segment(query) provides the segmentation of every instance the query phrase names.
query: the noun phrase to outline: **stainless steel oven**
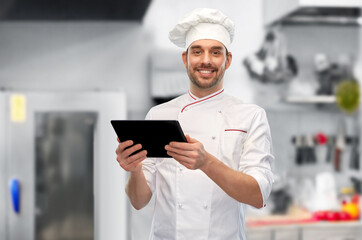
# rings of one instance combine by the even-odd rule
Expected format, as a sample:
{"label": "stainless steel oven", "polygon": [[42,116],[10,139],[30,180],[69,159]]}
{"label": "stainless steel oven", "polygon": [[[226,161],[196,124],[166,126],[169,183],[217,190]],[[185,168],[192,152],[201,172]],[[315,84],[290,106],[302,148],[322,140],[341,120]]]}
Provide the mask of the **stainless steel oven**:
{"label": "stainless steel oven", "polygon": [[128,215],[127,203],[124,191],[126,175],[119,167],[115,160],[116,136],[110,124],[110,119],[126,119],[126,99],[124,94],[120,92],[0,92],[0,225],[0,239],[15,240],[47,240],[70,239],[74,240],[97,239],[126,239],[128,235],[127,219]]}

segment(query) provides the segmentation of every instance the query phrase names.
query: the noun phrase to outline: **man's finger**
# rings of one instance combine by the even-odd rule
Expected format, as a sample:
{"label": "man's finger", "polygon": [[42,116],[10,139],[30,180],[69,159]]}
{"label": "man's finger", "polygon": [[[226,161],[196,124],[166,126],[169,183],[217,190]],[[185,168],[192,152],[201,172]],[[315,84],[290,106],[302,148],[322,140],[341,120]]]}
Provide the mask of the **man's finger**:
{"label": "man's finger", "polygon": [[119,143],[117,150],[120,152],[121,152],[126,148],[133,145],[133,141],[131,140],[127,140],[129,141],[126,141]]}
{"label": "man's finger", "polygon": [[193,145],[189,143],[177,142],[171,142],[170,141],[169,146],[174,149],[179,149],[191,151],[195,149]]}
{"label": "man's finger", "polygon": [[186,167],[190,169],[191,169],[191,164],[193,161],[192,159],[186,156],[176,154],[176,153],[171,152],[167,152],[168,155],[172,157],[181,164]]}
{"label": "man's finger", "polygon": [[147,152],[148,151],[144,150],[127,158],[123,161],[120,162],[120,165],[123,167],[125,167],[134,163],[135,162],[139,161],[139,160],[147,157]]}
{"label": "man's finger", "polygon": [[176,148],[169,145],[166,145],[165,147],[165,151],[166,150],[170,152],[173,152],[179,155],[188,156],[189,156],[193,149],[188,150],[181,148]]}
{"label": "man's finger", "polygon": [[198,142],[198,140],[193,138],[188,135],[186,135],[186,139],[188,143],[194,143]]}
{"label": "man's finger", "polygon": [[172,157],[176,160],[179,161],[188,162],[188,163],[194,160],[189,156],[189,155],[176,152],[172,151],[167,151],[167,154]]}
{"label": "man's finger", "polygon": [[129,157],[128,160],[129,158],[129,163],[131,163],[138,160],[140,158],[146,157],[147,156],[147,152],[146,150],[142,150],[142,151]]}
{"label": "man's finger", "polygon": [[148,157],[146,156],[142,156],[144,157],[141,157],[137,159],[131,163],[128,164],[123,167],[128,170],[135,168],[139,163],[140,163]]}
{"label": "man's finger", "polygon": [[125,158],[129,157],[131,155],[135,152],[141,149],[142,149],[142,145],[141,144],[137,144],[133,146],[128,148],[127,149],[123,151],[122,156]]}

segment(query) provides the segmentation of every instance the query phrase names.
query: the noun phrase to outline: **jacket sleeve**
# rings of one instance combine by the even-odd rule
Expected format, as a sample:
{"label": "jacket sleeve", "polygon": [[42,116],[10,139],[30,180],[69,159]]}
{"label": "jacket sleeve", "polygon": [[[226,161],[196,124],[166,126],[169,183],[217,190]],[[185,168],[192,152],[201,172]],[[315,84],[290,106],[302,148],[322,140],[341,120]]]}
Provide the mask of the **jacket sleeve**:
{"label": "jacket sleeve", "polygon": [[272,154],[272,142],[270,130],[265,111],[262,109],[258,109],[255,114],[251,123],[248,134],[244,142],[243,149],[241,157],[239,164],[239,171],[243,172],[253,177],[258,182],[261,192],[263,199],[263,206],[265,206],[267,200],[270,194],[274,180],[272,169],[272,165],[274,160],[274,156]]}

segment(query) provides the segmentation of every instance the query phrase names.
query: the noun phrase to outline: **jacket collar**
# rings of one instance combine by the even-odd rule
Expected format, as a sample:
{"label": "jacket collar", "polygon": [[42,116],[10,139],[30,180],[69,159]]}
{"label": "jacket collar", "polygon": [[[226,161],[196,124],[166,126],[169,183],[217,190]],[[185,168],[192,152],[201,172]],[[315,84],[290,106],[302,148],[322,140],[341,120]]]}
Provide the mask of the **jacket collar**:
{"label": "jacket collar", "polygon": [[209,101],[217,98],[222,95],[223,95],[224,89],[222,89],[209,95],[201,98],[197,98],[196,96],[192,94],[190,90],[188,92],[188,98],[189,102],[181,109],[181,113],[182,112],[187,108],[190,106],[203,102]]}

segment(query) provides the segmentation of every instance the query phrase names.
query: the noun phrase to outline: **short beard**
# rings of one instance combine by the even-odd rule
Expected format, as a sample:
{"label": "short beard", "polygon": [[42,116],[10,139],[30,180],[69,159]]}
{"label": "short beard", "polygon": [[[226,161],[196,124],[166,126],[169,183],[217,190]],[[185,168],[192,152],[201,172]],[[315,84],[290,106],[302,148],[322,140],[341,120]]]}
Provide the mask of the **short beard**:
{"label": "short beard", "polygon": [[215,77],[212,81],[207,84],[200,84],[202,83],[198,81],[196,77],[195,79],[191,73],[190,75],[190,71],[187,71],[187,73],[191,82],[200,89],[207,89],[211,88],[215,86],[223,79],[225,71],[224,71],[222,75],[218,76]]}
{"label": "short beard", "polygon": [[[189,68],[188,61],[187,64],[187,73],[191,82],[197,87],[200,89],[209,89],[217,85],[223,78],[225,73],[226,67],[226,60],[223,67],[223,69],[218,69],[218,72],[222,71],[222,74],[218,76],[217,74],[209,83],[204,83],[204,84],[200,81],[198,81],[197,77],[196,77],[191,73],[194,71],[198,71],[195,69],[191,69],[194,70],[192,72]],[[210,65],[212,64],[205,66],[207,65],[202,64],[201,67],[211,69],[215,69]]]}

